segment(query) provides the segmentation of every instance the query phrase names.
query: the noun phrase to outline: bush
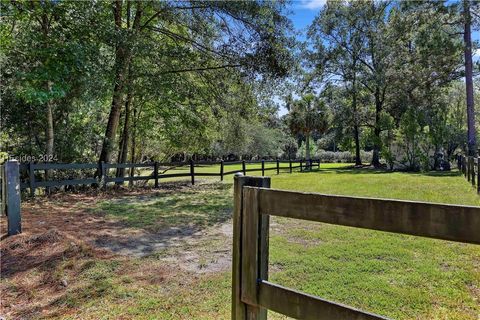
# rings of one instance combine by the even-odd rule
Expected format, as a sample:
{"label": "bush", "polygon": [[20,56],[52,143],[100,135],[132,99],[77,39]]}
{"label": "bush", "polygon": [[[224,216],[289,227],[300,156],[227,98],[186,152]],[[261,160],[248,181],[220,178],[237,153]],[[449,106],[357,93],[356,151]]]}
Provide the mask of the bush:
{"label": "bush", "polygon": [[[339,151],[335,152],[331,151],[327,151],[320,149],[315,155],[316,158],[320,158],[321,162],[330,163],[351,163],[355,162],[355,154],[349,151]],[[370,150],[369,152],[361,150],[361,159],[363,163],[370,163],[372,158],[372,153]]]}

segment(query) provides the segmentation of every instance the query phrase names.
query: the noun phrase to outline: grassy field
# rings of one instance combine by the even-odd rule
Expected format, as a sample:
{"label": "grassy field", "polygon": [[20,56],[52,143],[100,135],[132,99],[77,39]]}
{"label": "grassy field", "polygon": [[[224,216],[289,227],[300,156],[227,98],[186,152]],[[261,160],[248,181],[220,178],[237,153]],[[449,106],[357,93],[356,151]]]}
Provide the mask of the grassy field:
{"label": "grassy field", "polygon": [[[480,315],[480,247],[444,241],[279,218],[273,218],[271,226],[270,259],[270,279],[277,283],[397,319],[478,319]],[[228,236],[209,237],[207,231],[197,242],[159,251],[154,254],[139,257],[62,261],[54,272],[67,276],[75,270],[76,277],[81,280],[78,286],[70,288],[51,308],[55,311],[47,317],[69,319],[228,319],[230,315],[230,273],[228,263],[224,269],[202,273],[189,271],[175,266],[180,261],[166,262],[172,257],[193,251],[197,252],[199,264],[212,265],[219,261],[218,252],[228,252],[231,246]],[[420,173],[390,173],[381,171],[348,169],[344,166],[326,164],[317,172],[272,175],[272,188],[324,193],[402,199],[480,206],[480,198],[475,191],[457,172],[424,174]],[[232,192],[230,175],[223,183],[209,183],[194,188],[186,187],[180,191],[162,193],[147,197],[134,197],[102,200],[89,207],[89,214],[112,219],[132,228],[142,227],[154,232],[174,228],[184,230],[207,230],[230,223]],[[269,313],[272,319],[284,319],[279,315]],[[218,168],[204,168],[212,171]]]}

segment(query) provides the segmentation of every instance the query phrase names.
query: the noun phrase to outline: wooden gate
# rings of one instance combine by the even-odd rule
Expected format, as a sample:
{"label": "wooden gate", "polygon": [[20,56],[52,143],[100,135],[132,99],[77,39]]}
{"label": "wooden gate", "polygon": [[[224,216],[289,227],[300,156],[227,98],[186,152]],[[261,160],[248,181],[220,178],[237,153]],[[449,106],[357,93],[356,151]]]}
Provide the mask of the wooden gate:
{"label": "wooden gate", "polygon": [[270,189],[270,178],[235,176],[235,204],[233,226],[233,242],[232,319],[238,320],[251,319],[266,319],[268,309],[296,319],[322,319],[326,320],[345,319],[387,319],[383,317],[277,285],[268,281],[268,259],[269,215],[279,216],[353,227],[363,228],[467,243],[480,244],[480,207],[437,204],[418,202],[365,198],[294,192]]}

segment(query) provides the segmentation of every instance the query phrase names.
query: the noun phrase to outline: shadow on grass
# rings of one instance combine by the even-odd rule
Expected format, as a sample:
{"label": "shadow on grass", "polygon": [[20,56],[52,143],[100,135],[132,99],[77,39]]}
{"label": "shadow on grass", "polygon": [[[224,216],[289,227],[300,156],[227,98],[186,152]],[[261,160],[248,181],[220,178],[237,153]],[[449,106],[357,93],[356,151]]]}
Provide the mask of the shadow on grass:
{"label": "shadow on grass", "polygon": [[128,254],[138,256],[145,256],[164,249],[194,242],[199,240],[206,229],[222,225],[231,218],[232,208],[232,202],[231,185],[220,183],[210,183],[201,185],[197,185],[186,188],[179,188],[151,194],[126,197],[108,200],[98,204],[90,212],[114,218],[125,229],[97,236],[94,241],[96,246],[108,249],[119,254]]}
{"label": "shadow on grass", "polygon": [[420,175],[434,177],[457,177],[462,175],[461,172],[457,171],[431,171],[429,172],[419,172],[418,174]]}
{"label": "shadow on grass", "polygon": [[385,169],[364,168],[342,167],[338,167],[340,168],[335,168],[321,169],[320,172],[326,173],[347,174],[385,174],[392,173],[392,171],[384,170]]}
{"label": "shadow on grass", "polygon": [[457,177],[462,175],[459,171],[452,170],[454,171],[435,171],[423,172],[401,171],[392,171],[383,169],[367,168],[339,167],[341,168],[332,168],[322,169],[319,171],[325,173],[348,174],[392,174],[390,173],[410,174],[408,175],[415,174],[424,176],[435,177]]}
{"label": "shadow on grass", "polygon": [[155,195],[130,197],[126,199],[111,200],[101,203],[95,211],[104,213],[119,218],[129,226],[158,231],[157,230],[166,228],[190,226],[206,227],[224,222],[231,217],[232,198],[229,192],[230,185],[217,183],[181,190],[175,190]]}

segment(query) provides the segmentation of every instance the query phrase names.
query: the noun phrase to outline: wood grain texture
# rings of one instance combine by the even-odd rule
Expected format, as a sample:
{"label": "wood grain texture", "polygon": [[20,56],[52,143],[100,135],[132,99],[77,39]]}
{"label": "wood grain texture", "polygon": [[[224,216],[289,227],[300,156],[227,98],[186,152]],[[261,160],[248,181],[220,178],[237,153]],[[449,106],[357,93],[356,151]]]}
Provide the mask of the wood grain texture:
{"label": "wood grain texture", "polygon": [[260,210],[261,214],[267,214],[361,228],[414,235],[468,243],[480,244],[480,207],[452,205],[382,199],[352,197],[307,193],[294,192],[266,189],[259,189]]}
{"label": "wood grain texture", "polygon": [[381,319],[384,320],[389,319],[384,317],[359,310],[345,305],[339,304],[310,295],[306,294],[264,281],[259,283],[259,304],[265,308],[269,309],[295,319],[310,320],[377,320]]}
{"label": "wood grain texture", "polygon": [[270,187],[270,177],[256,177],[236,175],[234,178],[234,200],[233,225],[233,239],[232,262],[232,319],[238,320],[255,319],[266,319],[266,310],[254,306],[248,305],[241,301],[241,294],[242,290],[241,286],[242,280],[242,256],[243,251],[242,242],[242,234],[243,230],[242,226],[243,208],[243,193],[242,191],[245,186]]}

